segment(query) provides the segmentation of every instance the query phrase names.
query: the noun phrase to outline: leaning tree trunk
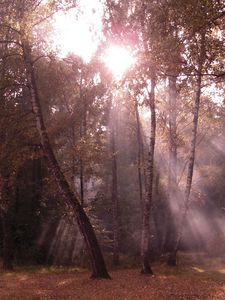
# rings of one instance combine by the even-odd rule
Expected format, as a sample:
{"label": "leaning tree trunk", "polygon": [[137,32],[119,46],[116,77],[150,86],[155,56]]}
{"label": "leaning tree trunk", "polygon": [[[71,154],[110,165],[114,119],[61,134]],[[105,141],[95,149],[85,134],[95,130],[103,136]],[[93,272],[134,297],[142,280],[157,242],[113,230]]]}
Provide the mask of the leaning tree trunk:
{"label": "leaning tree trunk", "polygon": [[149,251],[150,229],[150,217],[152,205],[153,191],[153,180],[154,176],[153,172],[154,158],[155,140],[156,128],[155,102],[155,91],[156,81],[155,74],[151,74],[151,90],[149,94],[149,100],[151,115],[151,123],[150,140],[150,144],[148,156],[147,174],[147,189],[144,201],[143,214],[142,226],[141,249],[142,264],[142,268],[141,272],[145,274],[153,274],[150,264],[149,259]]}
{"label": "leaning tree trunk", "polygon": [[40,103],[39,95],[36,83],[34,68],[32,61],[31,54],[31,48],[28,41],[25,39],[22,40],[23,57],[26,70],[27,80],[27,85],[29,89],[30,95],[30,100],[35,117],[36,121],[36,126],[39,133],[44,153],[48,161],[50,169],[54,177],[60,192],[69,207],[71,207],[73,211],[80,230],[84,238],[85,243],[90,256],[91,263],[92,269],[92,278],[110,278],[106,268],[104,260],[96,237],[94,231],[86,214],[75,194],[72,191],[65,177],[60,168],[53,151],[50,143],[46,128],[44,123],[43,116]]}
{"label": "leaning tree trunk", "polygon": [[193,114],[193,124],[191,144],[187,174],[186,185],[184,197],[184,204],[180,216],[180,221],[177,228],[177,234],[176,239],[173,250],[170,255],[167,263],[172,266],[177,266],[177,254],[182,236],[186,218],[189,206],[189,199],[192,183],[193,174],[195,158],[196,143],[199,113],[200,102],[201,94],[202,74],[202,70],[205,59],[205,32],[201,32],[201,46],[199,59],[198,66],[197,80],[196,87],[196,93]]}
{"label": "leaning tree trunk", "polygon": [[[0,220],[2,229],[3,241],[3,257],[2,266],[4,270],[13,270],[13,248],[12,227],[12,210],[11,212],[12,206],[12,200],[9,194],[10,189],[9,184],[9,175],[4,174],[0,174]],[[1,48],[3,58],[1,62],[1,71],[0,78],[2,81],[6,77],[7,65],[6,59],[7,55],[8,45],[6,42]],[[0,108],[4,113],[5,105],[5,101],[4,88],[0,88]],[[7,132],[4,130],[0,130],[0,144],[3,145],[7,143]],[[8,38],[9,32],[8,28],[6,35],[6,41]]]}

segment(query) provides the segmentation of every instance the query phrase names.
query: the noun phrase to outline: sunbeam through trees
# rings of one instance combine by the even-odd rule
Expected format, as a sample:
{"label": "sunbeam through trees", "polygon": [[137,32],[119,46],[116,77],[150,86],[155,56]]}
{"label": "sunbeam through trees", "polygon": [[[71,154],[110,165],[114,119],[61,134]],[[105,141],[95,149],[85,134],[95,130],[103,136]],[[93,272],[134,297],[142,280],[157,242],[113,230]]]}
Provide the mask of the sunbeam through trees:
{"label": "sunbeam through trees", "polygon": [[0,243],[1,270],[17,270],[18,266],[36,265],[47,266],[65,266],[91,270],[93,278],[110,278],[108,270],[137,267],[143,275],[156,275],[162,264],[172,272],[174,266],[182,268],[182,262],[189,264],[189,259],[198,263],[220,259],[224,264],[225,242],[225,97],[225,33],[225,2],[212,0],[168,1],[104,0],[100,1],[4,0],[0,4]]}

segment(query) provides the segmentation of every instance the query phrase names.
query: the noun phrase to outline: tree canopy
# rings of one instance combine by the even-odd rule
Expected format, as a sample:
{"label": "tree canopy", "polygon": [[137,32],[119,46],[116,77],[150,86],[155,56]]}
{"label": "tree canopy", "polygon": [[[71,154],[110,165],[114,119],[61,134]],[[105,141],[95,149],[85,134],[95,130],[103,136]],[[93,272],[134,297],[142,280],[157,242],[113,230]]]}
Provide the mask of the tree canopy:
{"label": "tree canopy", "polygon": [[[212,242],[222,246],[224,242],[224,104],[224,54],[225,36],[224,31],[225,3],[221,0],[164,1],[108,0],[103,2],[102,36],[97,50],[89,62],[72,52],[62,58],[52,44],[54,17],[58,12],[76,11],[78,15],[82,16],[78,1],[3,0],[0,4],[0,204],[2,226],[0,232],[0,251],[4,268],[12,268],[14,262],[27,262],[88,265],[88,254],[94,277],[109,277],[102,253],[116,265],[131,257],[142,266],[142,272],[152,274],[151,262],[165,256],[170,265],[175,265],[177,251],[182,249],[204,251],[212,255]],[[110,44],[118,47],[128,49],[134,59],[122,76],[115,78],[103,59]],[[26,259],[24,252],[28,246],[29,254]],[[115,57],[115,66],[120,59]]]}

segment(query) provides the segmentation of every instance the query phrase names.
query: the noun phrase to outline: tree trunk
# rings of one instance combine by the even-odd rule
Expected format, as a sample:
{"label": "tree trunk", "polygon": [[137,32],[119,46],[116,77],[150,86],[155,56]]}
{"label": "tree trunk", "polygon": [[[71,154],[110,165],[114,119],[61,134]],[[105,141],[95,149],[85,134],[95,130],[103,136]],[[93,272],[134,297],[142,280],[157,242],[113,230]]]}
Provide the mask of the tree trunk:
{"label": "tree trunk", "polygon": [[[80,137],[81,139],[84,138],[86,139],[87,131],[87,105],[85,96],[83,95],[82,84],[82,73],[81,71],[80,84],[79,88],[80,90],[80,101],[83,105],[82,108],[82,112],[81,114],[82,116],[80,128]],[[84,206],[84,186],[85,182],[84,175],[84,161],[82,157],[82,155],[80,155],[80,191],[81,205]]]}
{"label": "tree trunk", "polygon": [[79,161],[80,165],[80,201],[82,206],[84,206],[84,171],[83,160],[80,156],[80,163]]}
{"label": "tree trunk", "polygon": [[9,208],[5,209],[7,210],[1,210],[1,219],[3,235],[3,261],[2,266],[3,270],[12,271],[13,269],[13,244],[12,237],[11,218]]}
{"label": "tree trunk", "polygon": [[194,168],[195,156],[196,144],[197,134],[198,122],[200,102],[201,94],[202,74],[202,70],[203,64],[205,60],[205,34],[204,30],[201,34],[201,46],[199,59],[198,66],[198,70],[196,88],[196,93],[193,114],[193,124],[191,144],[188,166],[187,174],[186,185],[184,196],[184,204],[180,215],[180,219],[177,230],[177,234],[176,239],[173,250],[170,255],[168,259],[168,264],[172,266],[177,266],[177,261],[176,257],[179,247],[183,232],[185,222],[189,206],[189,199],[192,183],[193,174]]}
{"label": "tree trunk", "polygon": [[119,238],[120,232],[119,211],[119,207],[118,188],[117,167],[117,153],[115,137],[115,131],[114,124],[112,124],[111,127],[111,133],[110,131],[111,137],[111,145],[112,165],[112,194],[111,192],[112,197],[112,201],[113,221],[113,265],[117,267],[120,263],[119,258]]}
{"label": "tree trunk", "polygon": [[9,194],[8,180],[4,180],[2,176],[0,174],[0,214],[2,227],[3,239],[3,261],[2,266],[3,270],[5,270],[9,271],[13,270],[13,249],[12,230],[12,215],[11,217],[12,209],[12,201]]}
{"label": "tree trunk", "polygon": [[177,76],[169,76],[169,90],[168,94],[169,110],[169,153],[168,176],[168,196],[166,208],[167,218],[166,227],[167,225],[167,231],[163,247],[164,252],[172,252],[176,237],[175,236],[175,218],[176,214],[175,210],[178,195],[177,190],[177,123],[176,125],[177,113],[176,107],[177,101],[177,89],[176,84]]}
{"label": "tree trunk", "polygon": [[170,76],[169,79],[169,166],[168,183],[169,193],[172,198],[173,194],[173,190],[176,185],[177,177],[177,126],[176,122],[177,114],[176,110],[177,100],[176,76]]}
{"label": "tree trunk", "polygon": [[41,197],[42,191],[42,161],[40,155],[40,145],[36,145],[34,149],[34,156],[32,160],[32,177],[33,189],[33,193],[35,201],[33,201],[34,209],[39,202]]}
{"label": "tree trunk", "polygon": [[104,260],[96,237],[94,231],[86,214],[79,202],[76,196],[72,191],[61,170],[55,156],[50,143],[46,128],[44,123],[36,81],[35,77],[34,68],[32,61],[31,54],[31,49],[29,43],[26,39],[22,39],[22,43],[23,55],[27,78],[27,84],[29,89],[30,95],[30,100],[35,117],[36,121],[36,126],[39,133],[44,153],[48,161],[50,169],[53,175],[58,186],[60,192],[69,207],[71,207],[73,211],[80,230],[84,238],[85,243],[90,256],[91,263],[92,269],[92,278],[110,278],[106,268]]}
{"label": "tree trunk", "polygon": [[[8,172],[4,172],[0,174],[0,220],[2,225],[3,243],[3,262],[2,266],[4,270],[13,270],[13,248],[12,227],[12,217],[11,215],[12,199],[10,199],[8,183],[10,174],[3,174]],[[1,80],[5,80],[4,79],[6,75],[7,65],[5,57],[4,59],[5,54],[7,57],[8,44],[6,43],[3,45],[1,45],[2,56],[3,58],[1,62]],[[5,100],[4,89],[0,89],[0,110],[5,110]],[[0,144],[3,145],[7,143],[7,134],[4,130],[0,130]],[[9,28],[6,33],[5,39],[7,40],[9,33]]]}
{"label": "tree trunk", "polygon": [[150,140],[150,144],[148,157],[147,174],[147,190],[144,202],[142,229],[141,250],[142,264],[142,268],[141,272],[145,274],[153,274],[150,264],[149,259],[149,250],[150,228],[150,217],[152,205],[153,189],[153,182],[154,176],[153,172],[154,158],[155,138],[156,130],[155,102],[155,89],[156,83],[155,74],[151,74],[151,90],[149,94],[149,101],[151,113],[151,123]]}
{"label": "tree trunk", "polygon": [[135,112],[136,116],[137,134],[137,147],[138,145],[137,158],[138,175],[139,191],[139,197],[140,201],[141,213],[143,210],[143,188],[142,175],[142,171],[143,153],[143,144],[141,130],[140,118],[138,108],[138,104],[139,103],[135,102]]}

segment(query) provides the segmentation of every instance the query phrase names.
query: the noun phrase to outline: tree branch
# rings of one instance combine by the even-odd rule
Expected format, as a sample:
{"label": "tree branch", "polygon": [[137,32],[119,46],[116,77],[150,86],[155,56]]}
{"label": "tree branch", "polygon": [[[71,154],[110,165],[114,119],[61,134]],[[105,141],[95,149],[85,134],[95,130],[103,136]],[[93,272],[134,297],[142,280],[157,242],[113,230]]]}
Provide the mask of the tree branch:
{"label": "tree branch", "polygon": [[19,42],[11,40],[0,40],[0,44],[15,44],[21,47],[23,46],[19,43]]}
{"label": "tree branch", "polygon": [[50,55],[46,55],[42,54],[44,55],[39,56],[32,61],[32,64],[34,64],[39,60],[42,58],[49,58],[51,61],[51,56]]}
{"label": "tree branch", "polygon": [[21,32],[18,30],[14,28],[7,24],[0,24],[1,27],[4,27],[11,30],[16,33],[20,35],[21,35]]}
{"label": "tree branch", "polygon": [[53,16],[56,12],[55,10],[54,12],[53,12],[39,20],[32,25],[32,27],[34,27],[40,24]]}
{"label": "tree branch", "polygon": [[[36,22],[31,26],[34,27],[45,21],[50,18],[59,11],[56,9],[56,10],[47,15]],[[75,3],[74,5],[69,6],[65,11],[69,11],[71,9],[76,7]]]}
{"label": "tree branch", "polygon": [[[199,75],[203,76],[208,76],[219,77],[217,78],[225,76],[225,71],[217,74],[215,73],[202,73]],[[193,76],[193,77],[198,75],[200,74],[198,73],[184,73],[179,75],[178,74],[178,78],[180,76]],[[177,77],[177,75],[166,73],[161,73],[162,75],[170,77]]]}

